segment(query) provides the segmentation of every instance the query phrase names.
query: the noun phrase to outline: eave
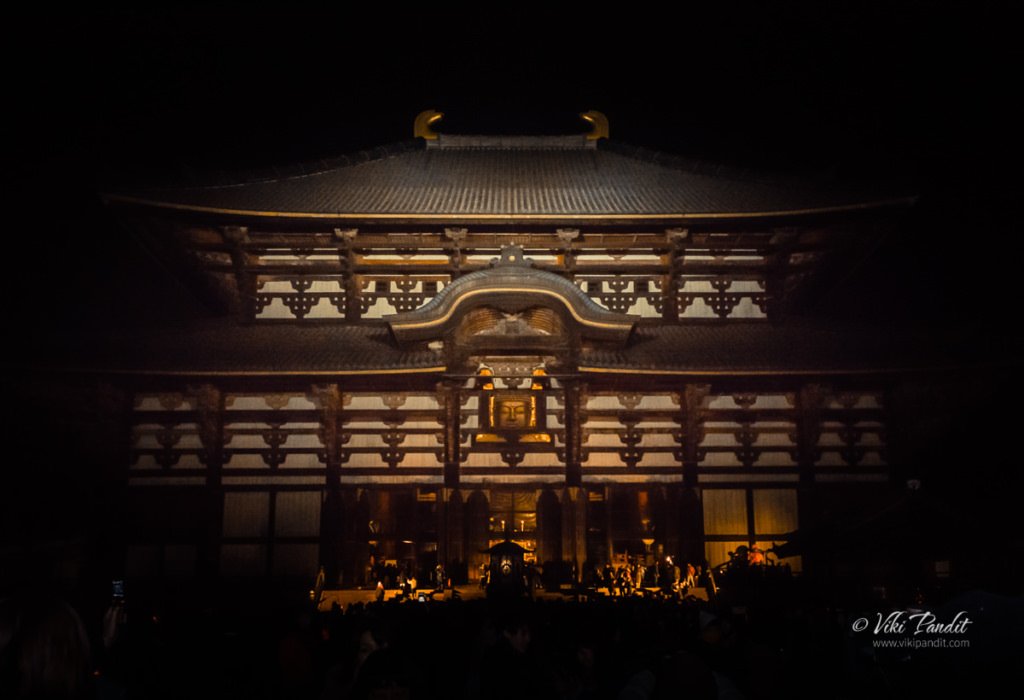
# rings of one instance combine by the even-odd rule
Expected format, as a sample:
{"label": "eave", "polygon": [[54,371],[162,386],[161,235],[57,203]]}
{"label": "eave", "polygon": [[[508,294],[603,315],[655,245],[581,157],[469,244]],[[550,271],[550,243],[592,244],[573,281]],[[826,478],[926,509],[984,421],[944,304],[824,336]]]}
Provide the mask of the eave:
{"label": "eave", "polygon": [[654,224],[663,225],[731,221],[789,220],[849,214],[912,206],[918,198],[914,196],[904,196],[857,203],[809,208],[730,212],[566,214],[466,213],[404,212],[373,213],[365,212],[311,212],[238,209],[178,203],[118,194],[109,193],[101,195],[107,204],[120,204],[176,212],[208,215],[228,219],[268,219],[347,224],[360,223],[429,224],[537,224],[605,223],[613,225],[632,224]]}

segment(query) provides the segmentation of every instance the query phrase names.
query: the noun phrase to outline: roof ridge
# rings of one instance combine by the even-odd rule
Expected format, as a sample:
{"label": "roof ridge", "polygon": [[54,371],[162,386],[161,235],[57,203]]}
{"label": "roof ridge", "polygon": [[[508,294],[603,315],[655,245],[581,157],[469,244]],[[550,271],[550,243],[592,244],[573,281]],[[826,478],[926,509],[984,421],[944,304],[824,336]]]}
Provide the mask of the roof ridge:
{"label": "roof ridge", "polygon": [[535,135],[496,135],[484,134],[474,135],[438,134],[438,139],[426,142],[428,148],[446,150],[471,149],[504,150],[587,150],[595,148],[596,142],[587,138],[587,134]]}

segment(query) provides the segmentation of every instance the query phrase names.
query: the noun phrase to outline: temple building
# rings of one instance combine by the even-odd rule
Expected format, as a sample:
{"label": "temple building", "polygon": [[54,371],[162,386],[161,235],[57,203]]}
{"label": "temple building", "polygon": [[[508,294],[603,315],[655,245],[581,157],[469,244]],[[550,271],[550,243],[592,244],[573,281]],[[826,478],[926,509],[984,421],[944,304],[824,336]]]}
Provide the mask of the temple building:
{"label": "temple building", "polygon": [[[660,556],[719,565],[741,544],[772,548],[840,503],[869,502],[906,478],[899,445],[890,443],[893,393],[920,356],[887,333],[815,317],[812,303],[873,246],[914,200],[902,193],[712,166],[615,142],[602,113],[584,113],[586,133],[561,136],[476,136],[439,133],[441,113],[424,111],[414,122],[415,140],[273,174],[202,186],[123,188],[103,195],[118,218],[218,312],[217,320],[182,329],[136,331],[85,352],[78,362],[103,378],[117,398],[125,443],[115,453],[127,509],[122,548],[127,576],[311,577],[324,565],[331,585],[366,585],[371,561],[387,560],[429,571],[439,562],[469,581],[477,577],[489,547],[510,537],[550,568],[581,571],[585,565]],[[797,571],[815,566],[806,556],[785,560]]]}

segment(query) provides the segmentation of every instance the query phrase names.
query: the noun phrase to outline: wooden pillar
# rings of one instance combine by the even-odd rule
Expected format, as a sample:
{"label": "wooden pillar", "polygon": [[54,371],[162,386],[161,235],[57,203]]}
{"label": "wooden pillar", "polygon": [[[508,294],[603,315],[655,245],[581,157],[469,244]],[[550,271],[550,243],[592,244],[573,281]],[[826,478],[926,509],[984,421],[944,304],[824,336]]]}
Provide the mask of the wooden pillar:
{"label": "wooden pillar", "polygon": [[[654,541],[651,552],[656,555],[659,545],[663,550],[666,546],[669,527],[668,523],[676,511],[670,509],[668,489],[663,485],[656,485],[652,484],[649,490],[649,515],[653,530],[652,529]],[[652,536],[649,532],[648,537]]]}
{"label": "wooden pillar", "polygon": [[565,445],[565,484],[569,487],[580,487],[582,483],[582,434],[581,423],[583,418],[581,414],[581,398],[582,388],[580,380],[573,378],[568,378],[563,380],[565,410],[564,415]]}
{"label": "wooden pillar", "polygon": [[449,489],[457,489],[459,485],[459,471],[461,456],[461,404],[460,387],[457,381],[449,380],[440,384],[440,396],[444,418],[444,488]]}
{"label": "wooden pillar", "polygon": [[562,561],[562,510],[556,493],[550,489],[543,489],[537,499],[536,511],[537,515],[537,557],[540,562],[555,561]]}
{"label": "wooden pillar", "polygon": [[326,489],[321,501],[320,533],[319,552],[319,564],[324,567],[326,586],[331,587],[337,586],[341,580],[344,553],[343,536],[345,525],[346,510],[340,488]]}
{"label": "wooden pillar", "polygon": [[245,247],[249,242],[248,228],[243,226],[225,226],[222,230],[224,238],[230,245],[230,254],[238,291],[238,306],[235,310],[245,324],[254,321],[258,312],[257,297],[258,281],[257,276],[253,271],[252,257]]}
{"label": "wooden pillar", "polygon": [[792,301],[787,294],[787,278],[791,272],[789,262],[792,251],[799,242],[799,231],[794,228],[778,228],[773,231],[770,242],[774,249],[765,256],[765,267],[766,315],[771,323],[778,323],[788,316]]}
{"label": "wooden pillar", "polygon": [[828,389],[820,384],[812,383],[801,386],[797,395],[798,428],[797,443],[797,460],[801,485],[812,485],[814,481],[814,469],[819,453],[818,444],[821,432],[821,412],[829,394]]}
{"label": "wooden pillar", "polygon": [[224,494],[222,483],[222,474],[224,458],[223,442],[224,396],[219,388],[211,384],[188,387],[196,413],[198,433],[202,447],[200,458],[206,469],[207,524],[206,538],[198,554],[198,568],[201,576],[216,577],[219,572],[220,548],[223,535]]}
{"label": "wooden pillar", "polygon": [[445,566],[447,572],[451,573],[453,562],[464,561],[464,530],[461,495],[459,493],[461,450],[461,399],[459,382],[452,380],[448,380],[438,385],[439,401],[442,407],[444,431],[443,436],[443,487],[440,491],[438,502],[438,558]]}
{"label": "wooden pillar", "polygon": [[437,536],[436,546],[437,563],[444,565],[447,571],[450,560],[450,553],[449,500],[450,490],[445,488],[437,489],[436,504],[434,515],[435,520],[434,526]]}
{"label": "wooden pillar", "polygon": [[776,252],[766,256],[766,275],[765,279],[766,313],[768,320],[773,323],[777,323],[787,315],[787,301],[785,292],[786,276],[788,255]]}
{"label": "wooden pillar", "polygon": [[604,486],[604,512],[605,516],[604,520],[606,553],[607,563],[611,562],[614,556],[613,519],[612,513],[613,509],[612,499],[616,494],[615,489],[619,487]]}
{"label": "wooden pillar", "polygon": [[701,562],[704,557],[704,527],[702,503],[699,489],[684,486],[680,494],[679,502],[680,514],[680,546],[679,553],[684,560],[695,564]]}
{"label": "wooden pillar", "polygon": [[455,580],[458,574],[457,569],[466,562],[465,544],[465,530],[462,495],[459,489],[442,488],[439,492],[438,528],[439,550],[439,559],[445,566],[446,572]]}
{"label": "wooden pillar", "polygon": [[319,559],[325,570],[326,580],[334,586],[341,578],[344,556],[344,540],[345,518],[348,514],[341,492],[341,465],[343,457],[342,445],[345,441],[343,430],[343,395],[338,384],[314,385],[312,394],[320,414],[320,435],[324,448],[325,470],[325,494],[322,503]]}
{"label": "wooden pillar", "polygon": [[461,248],[462,243],[467,239],[468,233],[468,229],[464,227],[446,227],[444,230],[445,237],[452,242],[448,248],[449,266],[452,282],[460,276],[464,258]]}
{"label": "wooden pillar", "polygon": [[582,404],[583,384],[578,378],[567,378],[562,380],[565,409],[564,415],[565,445],[565,489],[562,495],[562,557],[564,561],[575,564],[578,577],[586,557],[586,533],[587,493],[582,487]]}
{"label": "wooden pillar", "polygon": [[683,488],[679,495],[679,511],[677,515],[677,521],[679,525],[679,552],[687,561],[698,562],[704,558],[704,538],[703,517],[698,478],[698,467],[700,459],[700,444],[704,437],[704,424],[708,414],[706,403],[712,387],[708,384],[688,384],[682,389],[680,402],[682,410],[683,440],[682,450]]}
{"label": "wooden pillar", "polygon": [[710,384],[686,384],[680,395],[680,403],[682,412],[681,421],[683,427],[682,438],[682,448],[680,454],[682,461],[683,482],[686,487],[695,488],[698,482],[697,476],[700,457],[699,446],[704,437],[704,424],[708,413],[705,404],[710,392]]}
{"label": "wooden pillar", "polygon": [[684,258],[686,247],[686,242],[689,237],[689,230],[684,228],[666,229],[666,237],[670,247],[668,269],[662,280],[662,290],[663,300],[662,319],[673,323],[679,319],[679,276]]}
{"label": "wooden pillar", "polygon": [[[814,474],[816,462],[819,456],[819,442],[821,431],[821,413],[832,391],[822,384],[810,383],[801,386],[797,394],[796,407],[798,415],[797,456],[799,479],[797,490],[797,526],[802,529],[813,525],[816,520],[817,505],[814,498],[815,488]],[[804,567],[813,567],[813,563],[805,562]]]}
{"label": "wooden pillar", "polygon": [[335,238],[338,242],[338,256],[342,267],[343,285],[345,297],[345,305],[344,312],[346,321],[350,322],[359,320],[362,314],[360,297],[361,291],[356,267],[356,257],[353,245],[359,230],[354,228],[346,229],[335,228],[334,233]]}
{"label": "wooden pillar", "polygon": [[577,580],[586,557],[586,518],[587,492],[579,487],[567,486],[563,492],[562,501],[562,555],[564,560],[576,566]]}

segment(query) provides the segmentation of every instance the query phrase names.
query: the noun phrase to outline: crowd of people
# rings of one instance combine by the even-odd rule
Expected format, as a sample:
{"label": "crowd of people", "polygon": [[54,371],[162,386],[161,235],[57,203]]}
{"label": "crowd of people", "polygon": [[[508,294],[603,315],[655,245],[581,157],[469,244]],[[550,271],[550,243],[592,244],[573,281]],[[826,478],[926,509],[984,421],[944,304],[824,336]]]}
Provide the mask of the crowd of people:
{"label": "crowd of people", "polygon": [[687,563],[682,566],[676,565],[670,557],[649,566],[638,560],[630,559],[616,567],[609,564],[602,566],[584,566],[580,584],[586,590],[604,591],[610,596],[627,596],[646,589],[655,589],[663,595],[684,595],[697,588],[706,586],[708,582],[703,565]]}
{"label": "crowd of people", "polygon": [[[525,698],[580,700],[603,699],[833,697],[900,697],[899,688],[923,689],[922,679],[939,679],[910,666],[884,668],[852,644],[849,612],[799,599],[741,608],[695,598],[621,594],[508,600],[396,597],[317,610],[298,604],[232,607],[224,603],[174,608],[116,602],[103,613],[79,615],[75,608],[56,597],[34,596],[0,599],[0,698],[98,699],[199,697],[306,700],[349,700],[369,698],[448,698],[466,700]],[[699,578],[697,567],[679,568],[680,579]],[[616,578],[637,575],[625,565],[611,572]]]}
{"label": "crowd of people", "polygon": [[369,698],[568,698],[669,697],[682,687],[693,698],[737,697],[738,671],[717,657],[737,643],[733,625],[696,605],[672,605],[638,598],[596,603],[514,601],[499,605],[483,600],[420,603],[394,598],[384,602],[356,603],[327,611],[269,618],[255,613],[239,617],[210,611],[159,615],[104,615],[110,624],[90,633],[71,605],[57,600],[25,599],[7,602],[0,609],[0,694],[5,698],[165,698],[194,697],[341,700]]}
{"label": "crowd of people", "polygon": [[[709,567],[706,561],[676,563],[671,556],[655,559],[648,557],[625,557],[616,564],[585,562],[579,572],[574,564],[566,565],[561,562],[544,562],[525,561],[522,566],[523,590],[558,589],[569,586],[591,595],[596,594],[617,597],[638,594],[652,594],[676,598],[706,590],[713,594],[717,587],[715,572],[746,570],[757,570],[773,563],[759,547],[742,546],[730,553],[730,560],[716,568]],[[378,589],[378,600],[384,600],[384,591],[397,589],[401,597],[414,595],[423,580],[427,581],[431,594],[452,589],[453,578],[440,563],[433,569],[420,571],[417,578],[417,567],[411,562],[397,562],[371,558],[367,571],[367,582]],[[483,561],[478,568],[478,582],[481,588],[487,588],[492,571],[488,563]],[[465,566],[456,565],[454,570],[463,572],[461,583],[465,584]]]}

